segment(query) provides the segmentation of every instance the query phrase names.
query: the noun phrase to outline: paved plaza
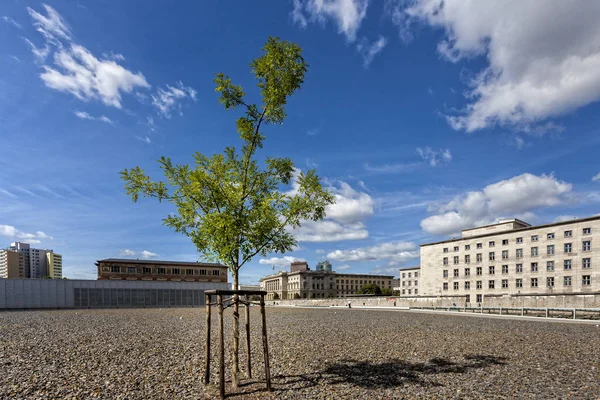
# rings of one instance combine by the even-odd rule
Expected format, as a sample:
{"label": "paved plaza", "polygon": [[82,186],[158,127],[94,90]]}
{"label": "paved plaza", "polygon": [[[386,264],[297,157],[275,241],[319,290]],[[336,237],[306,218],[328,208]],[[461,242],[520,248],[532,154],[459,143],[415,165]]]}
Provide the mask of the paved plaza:
{"label": "paved plaza", "polygon": [[[267,308],[267,318],[274,392],[264,393],[262,354],[258,308],[252,309],[253,349],[255,380],[244,380],[235,394],[227,387],[231,399],[301,399],[504,398],[548,399],[553,398],[594,399],[600,397],[600,329],[597,325],[496,319],[420,313],[365,310]],[[124,399],[215,399],[219,390],[214,386],[205,387],[202,382],[204,351],[204,309],[124,309],[119,310],[20,311],[0,313],[0,398],[23,399],[77,398]],[[217,383],[216,337],[214,333],[212,380]],[[230,343],[231,309],[226,310],[226,332]],[[242,332],[241,367],[244,374],[245,356],[244,337]]]}

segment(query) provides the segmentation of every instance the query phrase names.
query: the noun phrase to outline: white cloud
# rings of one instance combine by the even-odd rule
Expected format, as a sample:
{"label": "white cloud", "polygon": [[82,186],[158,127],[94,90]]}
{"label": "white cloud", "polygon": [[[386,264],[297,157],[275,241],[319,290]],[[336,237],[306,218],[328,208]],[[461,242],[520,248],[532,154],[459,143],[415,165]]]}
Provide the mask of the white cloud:
{"label": "white cloud", "polygon": [[468,103],[463,113],[447,117],[453,128],[471,132],[498,124],[523,128],[566,113],[596,101],[600,98],[600,2],[584,0],[552,3],[516,0],[417,0],[410,2],[396,0],[387,10],[401,30],[401,36],[406,36],[411,24],[420,23],[443,29],[445,37],[438,45],[439,53],[451,62],[484,56],[488,65],[475,75],[466,94]]}
{"label": "white cloud", "polygon": [[430,166],[434,167],[441,163],[447,163],[451,162],[452,158],[451,153],[449,149],[441,149],[437,152],[429,147],[424,148],[416,148],[417,152],[424,161],[428,162]]}
{"label": "white cloud", "polygon": [[306,166],[309,168],[313,169],[318,167],[319,165],[313,160],[315,159],[306,158]]}
{"label": "white cloud", "polygon": [[37,31],[43,35],[47,41],[60,46],[60,39],[71,40],[72,35],[68,26],[59,13],[53,8],[45,4],[43,4],[44,9],[46,10],[47,16],[42,15],[29,7],[27,7],[27,11],[34,20],[34,25]]}
{"label": "white cloud", "polygon": [[85,48],[74,43],[67,49],[62,49],[54,54],[54,63],[57,69],[44,65],[44,71],[40,76],[46,85],[53,89],[73,94],[78,99],[86,101],[98,99],[106,105],[121,108],[121,93],[130,93],[138,87],[150,88],[145,78],[140,72],[134,73],[126,69],[112,60],[100,60],[95,57]]}
{"label": "white cloud", "polygon": [[52,237],[41,231],[38,231],[34,233],[28,233],[21,231],[17,229],[13,226],[7,225],[0,225],[0,236],[4,236],[16,240],[21,240],[31,244],[40,244],[42,239],[53,239]]}
{"label": "white cloud", "polygon": [[599,173],[595,175],[592,179],[592,181],[600,181],[600,173]]}
{"label": "white cloud", "polygon": [[578,218],[578,217],[571,215],[559,215],[561,216],[557,216],[553,221],[554,222],[561,222],[570,221]]}
{"label": "white cloud", "polygon": [[135,136],[136,139],[141,141],[147,144],[150,144],[152,142],[150,138],[147,136],[143,137],[137,136]]}
{"label": "white cloud", "polygon": [[470,228],[495,222],[500,218],[518,217],[526,214],[530,217],[532,211],[539,208],[556,206],[570,202],[572,185],[563,181],[557,180],[553,175],[544,175],[538,176],[527,173],[486,186],[482,191],[474,191],[456,197],[450,202],[436,209],[437,214],[421,220],[421,227],[430,234],[441,235],[457,234],[463,229]]}
{"label": "white cloud", "polygon": [[301,227],[292,231],[296,239],[301,242],[331,242],[349,240],[358,240],[368,238],[368,232],[363,223],[343,224],[330,220],[318,221],[320,222],[308,221],[304,221]]}
{"label": "white cloud", "polygon": [[17,23],[16,21],[11,18],[7,16],[2,16],[1,18],[7,23],[11,24],[16,27],[20,29],[22,29],[23,28],[21,24]]}
{"label": "white cloud", "polygon": [[44,48],[39,48],[35,45],[29,40],[25,38],[23,38],[29,45],[31,48],[32,53],[33,53],[37,60],[41,62],[45,61],[45,60],[50,52],[50,48],[47,44]]}
{"label": "white cloud", "polygon": [[399,241],[400,242],[388,242],[368,247],[346,250],[336,250],[327,254],[328,259],[345,262],[350,261],[388,261],[390,265],[397,265],[418,257],[419,252],[415,243]]}
{"label": "white cloud", "polygon": [[82,111],[77,111],[77,110],[73,112],[78,118],[82,119],[91,120],[95,120],[107,123],[112,125],[113,121],[109,118],[103,115],[99,117],[95,117],[86,112]]}
{"label": "white cloud", "polygon": [[119,256],[124,257],[133,257],[138,256],[142,258],[147,259],[154,258],[160,256],[156,253],[155,253],[145,250],[138,252],[128,249],[124,249],[119,252]]}
{"label": "white cloud", "polygon": [[181,106],[178,101],[188,98],[195,101],[197,92],[193,88],[184,86],[180,80],[175,86],[166,85],[166,89],[160,88],[157,90],[156,94],[152,95],[152,103],[165,118],[170,118],[172,110],[178,107],[181,114]]}
{"label": "white cloud", "polygon": [[292,262],[299,261],[307,261],[305,260],[306,259],[289,256],[285,256],[280,258],[278,257],[274,257],[267,259],[261,259],[259,260],[259,264],[264,265],[272,265],[280,267],[289,267]]}
{"label": "white cloud", "polygon": [[314,252],[317,254],[324,254],[325,252],[326,251],[322,249],[318,249]]}
{"label": "white cloud", "polygon": [[356,34],[362,22],[365,17],[369,1],[367,0],[294,0],[291,14],[293,21],[302,27],[306,27],[308,22],[324,24],[329,20],[333,21],[337,25],[339,34],[344,34],[349,42],[353,42],[356,38]]}
{"label": "white cloud", "polygon": [[337,187],[328,188],[333,192],[336,203],[332,205],[327,206],[326,210],[327,218],[340,222],[350,224],[360,222],[373,215],[375,203],[371,196],[364,192],[359,192],[355,190],[348,184],[340,181]]}
{"label": "white cloud", "polygon": [[314,129],[310,129],[307,131],[307,135],[311,136],[315,136],[319,134],[320,133],[320,129],[318,128],[312,128]]}
{"label": "white cloud", "polygon": [[334,268],[334,270],[339,271],[348,270],[346,269],[350,269],[352,268],[348,265],[347,264],[339,266],[338,266]]}
{"label": "white cloud", "polygon": [[366,171],[380,173],[404,173],[409,172],[413,170],[421,165],[421,163],[397,163],[378,165],[372,165],[368,163],[365,163],[364,167]]}
{"label": "white cloud", "polygon": [[375,56],[381,52],[387,43],[387,39],[385,37],[379,36],[378,40],[372,43],[371,43],[364,37],[357,45],[357,49],[359,53],[363,59],[363,67],[368,68]]}
{"label": "white cloud", "polygon": [[140,252],[141,257],[147,259],[154,258],[158,256],[158,254],[156,253],[151,252],[146,250],[142,250],[144,251]]}
{"label": "white cloud", "polygon": [[125,59],[125,57],[121,54],[112,52],[107,53],[103,53],[102,55],[104,59],[108,59],[118,61],[124,61]]}

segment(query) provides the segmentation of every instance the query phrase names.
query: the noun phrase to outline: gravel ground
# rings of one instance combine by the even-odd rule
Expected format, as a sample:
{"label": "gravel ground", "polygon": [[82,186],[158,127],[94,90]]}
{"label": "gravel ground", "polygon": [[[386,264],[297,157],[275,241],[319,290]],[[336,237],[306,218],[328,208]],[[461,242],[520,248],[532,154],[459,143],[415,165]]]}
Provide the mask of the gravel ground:
{"label": "gravel ground", "polygon": [[[568,324],[369,310],[267,308],[267,318],[274,392],[264,392],[262,353],[258,308],[252,308],[253,339],[253,370],[256,380],[244,380],[235,394],[227,387],[232,399],[398,399],[402,398],[543,399],[557,398],[600,399],[600,328],[595,325]],[[0,313],[0,399],[29,399],[169,399],[216,398],[217,386],[202,384],[204,351],[204,309],[132,309],[128,310],[29,311]],[[216,383],[216,321],[214,321],[212,379]],[[245,372],[244,341],[242,335],[241,368]],[[231,326],[231,308],[226,313],[226,333]]]}

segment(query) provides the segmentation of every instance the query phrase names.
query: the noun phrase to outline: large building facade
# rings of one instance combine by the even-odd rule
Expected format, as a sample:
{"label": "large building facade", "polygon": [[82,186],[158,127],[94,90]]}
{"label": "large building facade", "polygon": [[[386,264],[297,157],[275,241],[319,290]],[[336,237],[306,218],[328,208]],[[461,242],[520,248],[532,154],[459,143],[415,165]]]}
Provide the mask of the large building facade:
{"label": "large building facade", "polygon": [[97,261],[98,275],[98,280],[128,280],[161,281],[202,282],[227,283],[228,275],[228,267],[222,264],[210,263],[169,261],[125,259],[110,258]]}
{"label": "large building facade", "polygon": [[404,296],[418,296],[419,292],[420,266],[416,266],[414,267],[404,268],[399,270],[399,284],[398,289],[395,289],[399,295]]}
{"label": "large building facade", "polygon": [[267,299],[299,299],[345,297],[357,294],[365,284],[377,284],[380,288],[391,290],[393,276],[362,274],[347,274],[337,273],[331,269],[331,265],[327,262],[320,263],[318,270],[310,270],[306,262],[296,262],[291,265],[291,272],[281,271],[276,274],[263,277],[260,282],[261,289],[267,291]]}
{"label": "large building facade", "polygon": [[0,250],[0,278],[23,278],[38,279],[43,278],[62,279],[62,256],[49,249],[39,249],[31,248],[30,244],[19,242],[13,242],[9,248]]}
{"label": "large building facade", "polygon": [[533,226],[517,219],[501,221],[496,224],[464,230],[461,238],[420,245],[420,294],[430,296],[441,296],[448,295],[464,297],[466,303],[483,303],[486,296],[519,295],[533,295],[590,294],[600,292],[600,216],[537,226]]}

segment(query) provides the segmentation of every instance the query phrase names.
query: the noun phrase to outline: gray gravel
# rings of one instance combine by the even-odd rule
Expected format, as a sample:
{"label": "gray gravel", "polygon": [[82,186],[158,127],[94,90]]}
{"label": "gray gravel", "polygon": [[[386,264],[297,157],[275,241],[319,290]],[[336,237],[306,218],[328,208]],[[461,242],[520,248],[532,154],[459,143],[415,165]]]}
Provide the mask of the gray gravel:
{"label": "gray gravel", "polygon": [[[557,398],[600,399],[600,328],[594,325],[565,324],[531,321],[501,320],[403,312],[327,309],[267,309],[274,392],[264,392],[262,353],[258,308],[252,308],[254,380],[244,380],[235,394],[227,387],[232,399],[395,399],[403,398],[542,399]],[[0,398],[26,399],[169,399],[216,398],[217,386],[202,384],[204,349],[204,311],[200,309],[133,309],[127,310],[29,311],[0,313]],[[214,320],[212,381],[216,383],[216,322]],[[245,371],[244,342],[242,335],[241,368]],[[231,309],[227,309],[226,328],[231,327]]]}

